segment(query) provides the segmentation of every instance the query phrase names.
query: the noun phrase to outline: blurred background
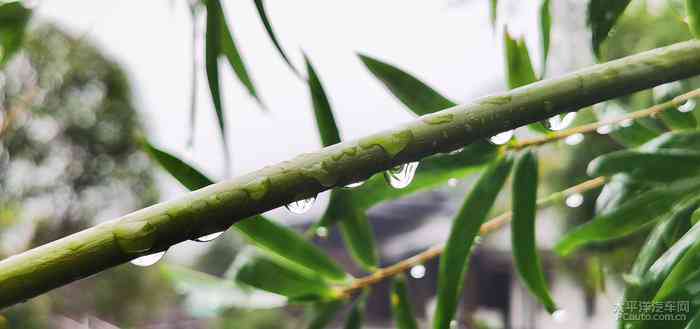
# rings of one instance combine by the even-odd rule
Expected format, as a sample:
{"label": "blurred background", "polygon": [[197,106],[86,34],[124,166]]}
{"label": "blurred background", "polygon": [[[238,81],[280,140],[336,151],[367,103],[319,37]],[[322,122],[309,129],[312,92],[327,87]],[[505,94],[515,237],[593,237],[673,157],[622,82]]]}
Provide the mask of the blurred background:
{"label": "blurred background", "polygon": [[[197,166],[211,177],[226,179],[218,129],[203,69],[203,39],[192,36],[204,29],[203,19],[193,20],[185,1],[38,1],[28,3],[34,10],[23,49],[0,74],[0,259],[185,192],[178,182],[152,163],[135,142],[136,131],[144,131],[151,141]],[[360,52],[402,67],[458,103],[506,89],[501,34],[504,22],[512,34],[525,36],[535,63],[541,63],[537,27],[538,1],[500,0],[497,30],[491,28],[488,0],[416,1],[267,1],[268,13],[281,42],[298,68],[302,65],[301,49],[313,60],[329,96],[344,140],[356,139],[415,118],[372,77],[356,56]],[[228,303],[214,291],[198,298],[154,266],[142,268],[126,264],[3,311],[10,328],[303,328],[303,309],[291,307],[251,310]],[[263,111],[241,86],[227,66],[221,72],[231,159],[230,173],[235,176],[320,148],[306,85],[296,78],[276,53],[261,24],[252,1],[223,1],[230,25],[268,111]],[[596,193],[589,193],[542,212],[538,235],[554,296],[568,312],[564,321],[569,328],[614,327],[614,308],[622,288],[619,275],[634,258],[634,244],[625,248],[605,247],[589,251],[588,255],[565,262],[546,252],[563,229],[591,217]],[[474,254],[457,325],[462,328],[560,328],[527,293],[513,272],[508,230],[487,237]],[[472,181],[468,179],[375,207],[368,212],[380,246],[382,265],[392,264],[447,239],[451,221]],[[605,58],[615,58],[691,38],[674,1],[634,1],[608,42]],[[553,26],[548,76],[555,76],[593,63],[586,26],[584,1],[552,1]],[[545,147],[541,154],[541,170],[547,172],[543,195],[583,181],[588,160],[619,145],[606,134]],[[211,243],[186,242],[170,249],[161,264],[179,265],[221,277],[243,245],[241,238],[230,232]],[[408,291],[425,328],[434,306],[437,261],[410,269]],[[369,298],[366,328],[391,328],[388,284],[380,284]],[[327,203],[327,193],[320,195],[312,210],[300,216],[281,210],[270,211],[269,217],[301,231],[320,218]],[[317,241],[348,269],[355,270],[335,230],[324,240]],[[641,108],[654,102],[654,92],[643,92],[624,100],[630,107]],[[192,92],[198,108],[193,143],[188,143]],[[584,111],[576,118],[579,123],[595,120],[591,111]],[[507,210],[509,197],[505,194],[494,213]],[[193,72],[199,82],[193,87]]]}

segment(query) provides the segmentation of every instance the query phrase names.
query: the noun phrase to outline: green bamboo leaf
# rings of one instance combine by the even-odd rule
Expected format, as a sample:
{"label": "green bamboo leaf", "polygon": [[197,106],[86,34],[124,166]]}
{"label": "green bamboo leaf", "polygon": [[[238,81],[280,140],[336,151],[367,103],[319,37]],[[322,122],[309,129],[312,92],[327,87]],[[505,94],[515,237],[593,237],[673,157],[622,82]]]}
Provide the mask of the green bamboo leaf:
{"label": "green bamboo leaf", "polygon": [[24,32],[32,12],[23,6],[21,1],[13,1],[9,2],[0,3],[0,68],[2,68],[21,46],[24,36]]}
{"label": "green bamboo leaf", "polygon": [[[284,226],[278,224],[260,215],[237,222],[233,227],[240,233],[247,237],[249,241],[279,260],[287,262],[289,266],[300,266],[318,273],[331,281],[344,281],[348,279],[348,275],[323,251],[309,242],[296,232]],[[190,190],[195,190],[214,183],[213,181],[188,164],[166,152],[155,147],[144,139],[142,144],[149,154],[174,177]]]}
{"label": "green bamboo leaf", "polygon": [[200,318],[217,316],[231,308],[244,309],[265,309],[281,307],[286,305],[286,299],[260,290],[241,287],[230,281],[184,267],[169,264],[159,266],[161,275],[171,284],[176,292],[185,296],[184,306],[193,317]]}
{"label": "green bamboo leaf", "polygon": [[658,220],[678,203],[682,201],[683,196],[700,188],[700,179],[689,179],[664,186],[656,187],[632,198],[618,207],[608,212],[600,214],[590,221],[565,234],[563,238],[557,243],[555,249],[560,255],[565,256],[582,246],[591,243],[612,240],[629,235],[645,228]]}
{"label": "green bamboo leaf", "polygon": [[523,37],[516,40],[511,36],[505,27],[503,34],[506,65],[507,84],[509,89],[514,89],[537,81],[538,80],[533,68],[526,43]]}
{"label": "green bamboo leaf", "polygon": [[530,291],[544,306],[549,313],[553,313],[557,308],[549,293],[541,263],[537,252],[535,230],[538,175],[538,163],[536,155],[527,149],[517,160],[514,167],[512,198],[513,210],[511,232],[513,255],[518,272]]}
{"label": "green bamboo leaf", "polygon": [[148,155],[160,165],[172,176],[180,182],[183,186],[192,191],[205,187],[205,186],[213,184],[213,181],[197,170],[183,161],[167,152],[153,145],[147,140],[144,138],[140,140],[141,146]]}
{"label": "green bamboo leaf", "polygon": [[363,326],[366,303],[367,296],[368,294],[366,290],[356,299],[355,303],[351,309],[343,329],[359,329]]}
{"label": "green bamboo leaf", "polygon": [[[624,296],[623,300],[628,301],[647,300],[651,300],[653,292],[648,292],[657,288],[650,289],[649,284],[642,286],[642,280],[649,269],[659,257],[671,247],[689,228],[687,214],[684,210],[678,212],[665,214],[660,222],[652,231],[647,238],[638,255],[628,275],[626,276],[628,283],[624,292]],[[637,324],[631,319],[621,318],[619,328],[631,328]]]}
{"label": "green bamboo leaf", "polygon": [[323,251],[303,238],[302,236],[286,227],[269,220],[261,216],[255,216],[234,224],[234,228],[244,235],[257,246],[277,258],[289,262],[293,265],[302,266],[309,270],[315,271],[327,279],[340,282],[348,280],[348,275]]}
{"label": "green bamboo leaf", "polygon": [[407,285],[405,277],[406,276],[400,275],[393,279],[392,285],[391,298],[392,315],[393,315],[395,329],[418,329],[418,325],[407,293]]}
{"label": "green bamboo leaf", "polygon": [[700,221],[700,209],[698,209],[694,211],[691,217],[691,224],[694,225],[698,222]]}
{"label": "green bamboo leaf", "polygon": [[[503,33],[504,44],[506,73],[507,83],[509,89],[513,89],[536,82],[538,80],[533,68],[527,46],[524,37],[517,39],[513,39],[509,33],[506,26]],[[534,123],[527,126],[533,131],[546,134],[548,131],[542,123]]]}
{"label": "green bamboo leaf", "polygon": [[[346,246],[352,257],[362,268],[369,272],[375,271],[379,264],[379,257],[375,242],[373,230],[364,212],[353,207],[342,210],[346,213],[339,222],[340,231]],[[336,198],[348,198],[340,202],[335,203],[339,206],[334,206],[333,210],[340,209],[341,204],[352,204],[352,197],[344,191],[338,193]]]}
{"label": "green bamboo leaf", "polygon": [[661,149],[675,149],[700,150],[700,131],[674,131],[672,132],[668,132],[652,140],[640,147],[640,151],[650,152],[654,152]]}
{"label": "green bamboo leaf", "polygon": [[685,0],[686,13],[688,18],[688,24],[690,29],[692,33],[696,38],[700,37],[700,2],[696,0]]}
{"label": "green bamboo leaf", "polygon": [[595,159],[588,165],[588,173],[592,176],[609,176],[619,173],[625,173],[634,179],[665,182],[669,182],[686,177],[690,177],[697,174],[700,170],[700,152],[690,151],[682,149],[664,149],[653,152],[645,152],[624,150],[606,154]]}
{"label": "green bamboo leaf", "polygon": [[587,9],[587,22],[591,30],[591,42],[594,53],[600,58],[600,47],[607,37],[618,18],[619,18],[627,7],[631,0],[590,0]]}
{"label": "green bamboo leaf", "polygon": [[649,183],[632,179],[627,174],[618,174],[613,176],[610,180],[603,188],[596,201],[595,212],[599,215],[603,215],[615,210],[621,205],[638,195],[642,194],[650,189]]}
{"label": "green bamboo leaf", "polygon": [[490,4],[490,22],[493,29],[495,30],[497,20],[498,0],[489,0]]}
{"label": "green bamboo leaf", "polygon": [[323,329],[327,327],[333,320],[335,316],[339,311],[344,304],[342,301],[331,301],[329,302],[318,302],[313,304],[310,309],[310,321],[307,329]]}
{"label": "green bamboo leaf", "polygon": [[303,270],[298,267],[290,267],[283,263],[276,262],[275,259],[256,251],[252,247],[240,252],[229,271],[228,276],[233,278],[236,282],[287,297],[292,301],[332,300],[339,297],[339,293],[327,283],[321,275],[313,271]]}
{"label": "green bamboo leaf", "polygon": [[230,157],[228,149],[228,141],[226,132],[225,117],[223,110],[222,100],[220,91],[221,87],[219,73],[218,59],[221,53],[221,47],[220,43],[222,27],[220,26],[223,19],[218,0],[205,0],[207,13],[205,37],[205,69],[208,83],[221,136],[225,165],[228,169],[230,162]]}
{"label": "green bamboo leaf", "polygon": [[[686,277],[696,270],[700,261],[700,244],[696,240],[691,247],[684,253],[682,257],[675,265],[664,280],[654,298],[654,301],[665,300],[672,291],[681,287]],[[698,201],[700,198],[695,198],[695,200],[688,208],[684,210],[684,216],[689,217],[698,206]]]}
{"label": "green bamboo leaf", "polygon": [[431,113],[447,108],[455,106],[456,103],[448,99],[412,75],[396,67],[365,55],[360,54],[359,57],[372,74],[386,86],[388,90],[414,113],[418,115],[423,115]]}
{"label": "green bamboo leaf", "polygon": [[[687,324],[684,329],[700,329],[700,313],[695,313],[697,314],[693,317],[691,319]],[[700,270],[698,273],[698,276],[700,276]]]}
{"label": "green bamboo leaf", "polygon": [[208,16],[210,12],[210,9],[217,12],[215,16],[221,21],[218,24],[220,31],[218,35],[221,38],[217,41],[221,44],[219,46],[220,54],[226,58],[237,77],[247,90],[252,97],[257,101],[260,106],[264,109],[266,106],[258,94],[249,74],[245,64],[235,43],[232,33],[228,26],[223,9],[220,4],[219,0],[207,0],[208,5],[207,10]]}
{"label": "green bamboo leaf", "polygon": [[322,85],[310,61],[306,55],[304,55],[308,78],[308,83],[316,121],[323,146],[328,146],[339,143],[341,140],[337,125],[336,125],[332,109]]}
{"label": "green bamboo leaf", "polygon": [[437,304],[433,325],[436,329],[449,327],[456,311],[465,276],[468,271],[468,259],[474,241],[481,225],[485,219],[505,181],[510,171],[512,160],[508,157],[500,157],[485,170],[465,200],[453,223],[443,254],[440,258]]}
{"label": "green bamboo leaf", "polygon": [[550,44],[551,24],[550,0],[542,0],[539,10],[540,36],[541,45],[542,51],[542,71],[541,78],[545,75],[546,70],[546,66],[549,53]]}
{"label": "green bamboo leaf", "polygon": [[264,26],[269,37],[280,55],[294,74],[301,78],[301,74],[299,72],[288,57],[285,52],[278,40],[275,34],[268,16],[266,12],[264,0],[254,0],[258,14]]}

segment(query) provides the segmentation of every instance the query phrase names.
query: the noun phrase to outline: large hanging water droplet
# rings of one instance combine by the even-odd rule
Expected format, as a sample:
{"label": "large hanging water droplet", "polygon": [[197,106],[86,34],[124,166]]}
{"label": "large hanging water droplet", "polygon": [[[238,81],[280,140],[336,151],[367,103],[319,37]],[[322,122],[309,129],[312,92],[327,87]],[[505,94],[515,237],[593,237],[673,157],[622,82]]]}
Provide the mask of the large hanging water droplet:
{"label": "large hanging water droplet", "polygon": [[384,176],[388,183],[393,187],[399,189],[407,187],[412,181],[419,163],[420,162],[412,162],[400,165],[386,171],[385,170]]}
{"label": "large hanging water droplet", "polygon": [[493,144],[497,145],[501,145],[505,144],[510,141],[514,134],[514,130],[508,130],[510,131],[503,132],[495,135],[489,138],[489,141]]}
{"label": "large hanging water droplet", "polygon": [[571,125],[574,120],[576,116],[576,112],[572,112],[568,113],[554,116],[542,122],[546,128],[553,131],[557,131],[562,130],[566,128]]}
{"label": "large hanging water droplet", "polygon": [[222,232],[217,232],[199,237],[194,239],[194,241],[201,242],[208,242],[213,240],[221,236],[225,231],[220,231]]}
{"label": "large hanging water droplet", "polygon": [[578,193],[573,193],[575,194],[572,194],[566,198],[565,202],[568,207],[574,208],[578,207],[582,205],[584,201],[584,197],[582,194]]}
{"label": "large hanging water droplet", "polygon": [[696,105],[696,102],[692,99],[689,100],[684,103],[684,104],[679,107],[678,106],[678,111],[682,112],[683,113],[687,113],[691,112],[695,109]]}
{"label": "large hanging water droplet", "polygon": [[314,197],[309,198],[296,201],[290,203],[285,206],[289,211],[295,214],[301,214],[305,213],[312,208],[313,205],[316,199],[315,195]]}
{"label": "large hanging water droplet", "polygon": [[147,267],[152,265],[156,263],[160,260],[162,259],[166,252],[167,251],[163,251],[161,252],[160,252],[143,256],[131,260],[131,264],[142,267]]}
{"label": "large hanging water droplet", "polygon": [[355,188],[361,186],[366,182],[364,181],[359,181],[357,182],[351,183],[344,186],[346,188],[350,189]]}
{"label": "large hanging water droplet", "polygon": [[420,279],[424,277],[426,273],[426,269],[424,265],[420,264],[414,266],[410,269],[409,273],[411,277],[416,279]]}

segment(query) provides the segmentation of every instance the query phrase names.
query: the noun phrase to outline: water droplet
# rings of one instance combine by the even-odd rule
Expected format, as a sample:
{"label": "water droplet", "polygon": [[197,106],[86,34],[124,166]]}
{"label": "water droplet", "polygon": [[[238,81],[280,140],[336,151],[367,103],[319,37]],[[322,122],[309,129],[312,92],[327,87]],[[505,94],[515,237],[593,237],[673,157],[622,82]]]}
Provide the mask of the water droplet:
{"label": "water droplet", "polygon": [[579,133],[568,136],[565,140],[565,143],[569,145],[576,145],[581,143],[584,139],[584,135],[580,133]]}
{"label": "water droplet", "polygon": [[448,178],[447,185],[450,187],[454,187],[458,186],[459,182],[459,180],[455,178],[450,178],[449,180]]}
{"label": "water droplet", "polygon": [[316,235],[322,238],[327,238],[328,234],[328,229],[325,227],[317,227],[315,231]]}
{"label": "water droplet", "polygon": [[598,127],[596,130],[596,132],[602,135],[608,134],[612,131],[612,127],[609,125],[605,125]]}
{"label": "water droplet", "polygon": [[459,148],[457,149],[452,151],[447,154],[451,155],[456,155],[461,153],[464,149],[465,148]]}
{"label": "water droplet", "polygon": [[350,189],[355,188],[361,186],[366,182],[364,181],[359,181],[357,182],[351,183],[344,186],[346,188]]}
{"label": "water droplet", "polygon": [[449,329],[457,329],[458,327],[458,322],[456,320],[452,320],[449,325]]}
{"label": "water droplet", "polygon": [[399,189],[407,187],[412,181],[419,163],[420,162],[412,162],[400,165],[386,171],[385,170],[384,176],[388,183],[393,187]]}
{"label": "water droplet", "polygon": [[314,196],[309,198],[296,201],[290,203],[285,206],[289,211],[295,214],[301,214],[305,213],[312,208],[313,205],[316,199],[316,197]]}
{"label": "water droplet", "polygon": [[568,113],[554,116],[542,122],[547,129],[554,131],[562,130],[566,128],[571,125],[574,120],[576,116],[576,112],[572,112]]}
{"label": "water droplet", "polygon": [[634,122],[632,119],[626,119],[622,121],[618,124],[622,127],[625,128],[632,126]]}
{"label": "water droplet", "polygon": [[420,264],[412,267],[409,272],[411,277],[416,279],[420,279],[424,277],[426,273],[426,269],[424,265]]}
{"label": "water droplet", "polygon": [[554,321],[558,323],[563,323],[565,322],[567,317],[567,313],[565,310],[561,309],[559,309],[552,313],[552,315],[551,315]]}
{"label": "water droplet", "polygon": [[452,122],[453,120],[454,115],[451,113],[440,113],[436,114],[430,114],[422,117],[423,121],[429,124],[440,124]]}
{"label": "water droplet", "polygon": [[476,236],[474,239],[474,245],[478,245],[482,243],[483,239],[481,236]]}
{"label": "water droplet", "polygon": [[163,251],[161,252],[160,252],[143,256],[131,260],[131,264],[142,267],[147,267],[152,265],[156,263],[160,260],[162,259],[166,252],[167,251]]}
{"label": "water droplet", "polygon": [[584,201],[584,199],[583,195],[579,193],[576,193],[571,195],[566,198],[565,202],[568,207],[574,208],[578,207],[582,205]]}
{"label": "water droplet", "polygon": [[489,141],[493,144],[497,145],[501,145],[505,144],[510,141],[514,134],[514,130],[510,130],[510,131],[503,132],[495,135],[489,138]]}
{"label": "water droplet", "polygon": [[696,102],[692,99],[689,100],[684,103],[684,104],[679,107],[678,106],[678,111],[682,112],[683,113],[687,113],[691,112],[695,109],[696,105]]}
{"label": "water droplet", "polygon": [[194,241],[201,242],[208,242],[213,240],[221,236],[224,232],[225,231],[220,231],[222,232],[217,232],[196,238],[195,237]]}

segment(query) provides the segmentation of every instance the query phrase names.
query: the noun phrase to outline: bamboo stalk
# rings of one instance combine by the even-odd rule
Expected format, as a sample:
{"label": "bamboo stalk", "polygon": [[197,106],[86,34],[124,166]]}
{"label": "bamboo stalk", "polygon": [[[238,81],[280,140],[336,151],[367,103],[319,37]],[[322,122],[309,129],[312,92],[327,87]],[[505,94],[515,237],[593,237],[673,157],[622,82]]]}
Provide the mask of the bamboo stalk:
{"label": "bamboo stalk", "polygon": [[354,141],[334,145],[255,172],[198,190],[171,201],[160,203],[0,261],[0,307],[8,306],[146,254],[166,249],[179,242],[226,229],[237,221],[350,182],[360,180],[399,164],[417,160],[439,152],[449,151],[501,132],[633,92],[700,74],[700,42],[689,41],[641,53],[606,63],[593,66],[556,78],[542,81],[503,93],[478,99],[472,102],[422,117],[410,123]]}

